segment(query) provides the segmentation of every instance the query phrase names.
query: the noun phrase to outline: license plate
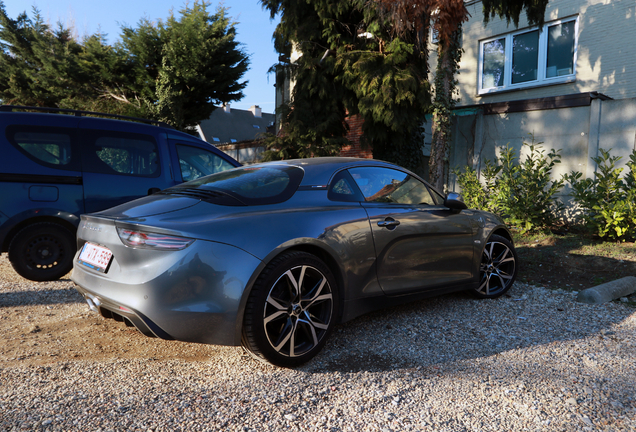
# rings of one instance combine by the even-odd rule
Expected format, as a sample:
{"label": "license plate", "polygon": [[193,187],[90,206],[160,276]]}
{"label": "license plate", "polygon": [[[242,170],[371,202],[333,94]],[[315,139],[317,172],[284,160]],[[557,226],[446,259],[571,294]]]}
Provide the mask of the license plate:
{"label": "license plate", "polygon": [[112,253],[108,248],[87,242],[84,245],[78,259],[78,262],[99,272],[105,273],[107,271],[112,259]]}

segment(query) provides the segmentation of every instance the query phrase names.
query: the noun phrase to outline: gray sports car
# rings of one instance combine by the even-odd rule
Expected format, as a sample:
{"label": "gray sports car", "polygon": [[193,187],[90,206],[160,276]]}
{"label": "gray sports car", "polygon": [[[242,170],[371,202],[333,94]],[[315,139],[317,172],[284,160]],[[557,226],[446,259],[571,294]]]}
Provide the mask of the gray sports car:
{"label": "gray sports car", "polygon": [[344,158],[317,158],[266,163],[233,169],[197,179],[105,211],[82,216],[72,278],[92,310],[135,327],[148,336],[192,342],[243,346],[257,358],[277,365],[290,367],[306,362],[321,350],[335,324],[383,307],[453,291],[469,290],[480,298],[496,298],[511,289],[517,270],[517,258],[510,233],[498,216],[482,211],[468,210],[456,193],[444,196],[414,174],[398,166],[375,160]]}

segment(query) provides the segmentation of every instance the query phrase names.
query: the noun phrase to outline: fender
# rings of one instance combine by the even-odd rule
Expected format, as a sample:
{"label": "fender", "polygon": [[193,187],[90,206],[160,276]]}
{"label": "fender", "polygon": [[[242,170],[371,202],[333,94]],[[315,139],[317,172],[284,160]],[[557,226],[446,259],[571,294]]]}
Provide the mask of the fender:
{"label": "fender", "polygon": [[11,240],[16,233],[23,228],[33,223],[48,221],[52,222],[56,222],[63,226],[76,231],[80,221],[79,215],[53,208],[40,208],[38,209],[28,209],[9,218],[0,226],[0,240],[1,252],[7,252]]}
{"label": "fender", "polygon": [[266,266],[275,258],[281,254],[289,250],[296,250],[319,249],[325,254],[330,257],[332,262],[326,264],[331,268],[334,263],[337,267],[337,272],[334,272],[334,276],[339,283],[339,293],[342,299],[340,303],[340,310],[337,314],[341,315],[344,304],[344,298],[343,293],[347,292],[345,287],[346,281],[342,276],[344,273],[344,269],[335,250],[325,243],[313,238],[295,238],[287,241],[274,248],[261,262],[255,270],[248,281],[242,295],[239,306],[236,323],[234,340],[237,345],[241,345],[242,329],[242,325],[245,308],[249,295],[256,281]]}

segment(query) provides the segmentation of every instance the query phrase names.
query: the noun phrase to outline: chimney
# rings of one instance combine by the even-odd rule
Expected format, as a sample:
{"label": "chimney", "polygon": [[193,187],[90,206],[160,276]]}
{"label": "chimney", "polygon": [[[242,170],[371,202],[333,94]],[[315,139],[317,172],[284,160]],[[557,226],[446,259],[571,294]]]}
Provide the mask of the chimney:
{"label": "chimney", "polygon": [[230,113],[231,112],[230,108],[230,104],[228,103],[224,103],[222,107],[224,112],[226,113]]}
{"label": "chimney", "polygon": [[262,113],[261,109],[258,105],[254,105],[250,107],[249,111],[251,111],[254,117],[258,118],[262,118]]}

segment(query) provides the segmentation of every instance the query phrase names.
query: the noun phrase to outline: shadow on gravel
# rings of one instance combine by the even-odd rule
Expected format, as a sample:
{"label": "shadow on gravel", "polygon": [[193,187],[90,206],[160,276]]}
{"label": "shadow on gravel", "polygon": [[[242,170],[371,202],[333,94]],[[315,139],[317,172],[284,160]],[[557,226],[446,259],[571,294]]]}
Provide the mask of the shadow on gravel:
{"label": "shadow on gravel", "polygon": [[56,304],[83,303],[85,299],[74,289],[73,288],[62,289],[43,291],[30,291],[8,292],[0,293],[0,307],[7,307],[29,305],[47,305]]}
{"label": "shadow on gravel", "polygon": [[511,350],[543,346],[549,354],[551,343],[580,339],[599,334],[603,330],[610,338],[613,333],[610,328],[630,316],[635,310],[624,307],[612,309],[610,314],[607,308],[575,303],[571,294],[555,295],[546,290],[545,302],[541,297],[530,300],[520,291],[511,296],[493,300],[476,300],[467,294],[459,293],[426,300],[369,314],[337,327],[320,355],[302,369],[311,373],[336,372],[379,372],[417,368],[435,374],[438,367],[449,363],[492,356]]}

